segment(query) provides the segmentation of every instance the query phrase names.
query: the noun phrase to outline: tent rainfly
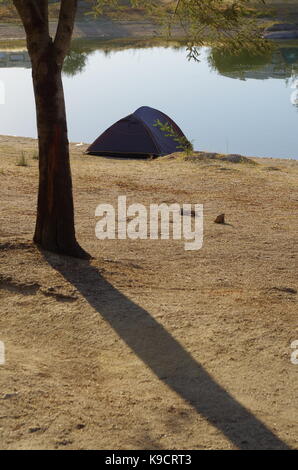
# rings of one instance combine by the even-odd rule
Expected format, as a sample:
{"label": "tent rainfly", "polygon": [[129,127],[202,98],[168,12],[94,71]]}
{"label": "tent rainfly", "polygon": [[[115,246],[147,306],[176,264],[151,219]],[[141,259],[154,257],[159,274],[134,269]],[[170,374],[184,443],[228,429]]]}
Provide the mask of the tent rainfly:
{"label": "tent rainfly", "polygon": [[179,138],[181,137],[186,139],[182,131],[172,119],[162,112],[152,108],[144,106],[135,111],[134,113],[120,120],[110,127],[91,144],[87,150],[88,154],[95,155],[124,157],[128,157],[132,156],[136,157],[157,156],[167,155],[181,150],[178,143],[174,137],[166,136],[165,132],[155,125],[158,119],[163,124],[167,123],[173,128],[174,132]]}

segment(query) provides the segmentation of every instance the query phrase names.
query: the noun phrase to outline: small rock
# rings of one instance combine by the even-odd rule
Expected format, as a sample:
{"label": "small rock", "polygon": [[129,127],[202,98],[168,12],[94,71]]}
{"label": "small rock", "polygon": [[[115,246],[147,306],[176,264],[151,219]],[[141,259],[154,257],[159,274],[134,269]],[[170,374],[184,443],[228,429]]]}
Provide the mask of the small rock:
{"label": "small rock", "polygon": [[237,154],[229,154],[220,158],[221,161],[224,161],[232,163],[248,163],[246,164],[256,165],[256,162],[253,160],[247,157]]}
{"label": "small rock", "polygon": [[216,223],[221,224],[225,224],[225,214],[221,214],[219,215],[218,215],[214,221]]}
{"label": "small rock", "polygon": [[82,423],[80,423],[76,425],[76,429],[80,430],[85,428],[86,425]]}
{"label": "small rock", "polygon": [[281,171],[280,168],[272,166],[268,166],[270,167],[265,167],[264,170],[271,171]]}
{"label": "small rock", "polygon": [[7,400],[5,399],[10,399],[16,397],[18,394],[18,392],[14,392],[16,393],[8,393],[3,396],[2,399]]}
{"label": "small rock", "polygon": [[40,427],[31,427],[33,428],[29,428],[29,433],[34,433],[42,430],[42,428]]}
{"label": "small rock", "polygon": [[293,288],[285,287],[273,287],[271,290],[283,292],[291,294],[297,294],[297,290]]}
{"label": "small rock", "polygon": [[58,441],[57,444],[59,446],[66,446],[72,444],[73,442],[74,441],[70,440],[65,439],[65,440]]}

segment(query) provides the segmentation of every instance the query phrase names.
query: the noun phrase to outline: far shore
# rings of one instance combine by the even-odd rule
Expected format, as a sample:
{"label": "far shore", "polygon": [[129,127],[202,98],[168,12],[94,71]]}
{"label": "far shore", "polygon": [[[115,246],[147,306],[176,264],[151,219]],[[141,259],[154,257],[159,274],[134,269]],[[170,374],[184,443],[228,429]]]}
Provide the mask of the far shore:
{"label": "far shore", "polygon": [[[115,21],[104,18],[102,19],[76,22],[73,35],[73,39],[104,39],[108,40],[112,39],[131,38],[148,38],[161,37],[163,33],[161,26],[148,20],[119,20]],[[23,41],[26,39],[24,30],[21,24],[12,24],[0,23],[0,41],[8,41],[19,40]],[[182,28],[175,26],[172,31],[172,36],[174,38],[183,36]],[[50,34],[54,36],[57,24],[56,22],[50,22]]]}
{"label": "far shore", "polygon": [[[141,38],[146,39],[160,37],[164,37],[164,32],[162,27],[154,17],[143,16],[142,14],[134,12],[131,13],[127,12],[121,17],[115,17],[113,14],[96,18],[86,15],[86,9],[79,7],[77,18],[73,34],[73,39],[104,39],[108,40],[117,39]],[[296,6],[293,1],[288,1],[286,5],[276,0],[270,0],[262,9],[259,3],[256,17],[260,26],[264,28],[277,22],[298,23],[298,15]],[[2,12],[0,23],[0,42],[17,40],[21,41],[25,41],[25,32],[21,23],[15,13],[8,10]],[[185,36],[185,31],[178,25],[173,25],[171,35],[172,39],[176,39]],[[54,36],[57,26],[57,11],[53,9],[50,24],[50,34]]]}

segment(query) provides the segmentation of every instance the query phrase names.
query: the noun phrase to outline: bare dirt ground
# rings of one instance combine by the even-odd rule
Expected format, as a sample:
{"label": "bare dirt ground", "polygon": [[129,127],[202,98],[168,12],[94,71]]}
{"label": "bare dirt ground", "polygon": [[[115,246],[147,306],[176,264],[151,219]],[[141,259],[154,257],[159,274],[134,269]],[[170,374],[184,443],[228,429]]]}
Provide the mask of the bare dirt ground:
{"label": "bare dirt ground", "polygon": [[[297,448],[297,426],[298,366],[292,365],[290,343],[298,338],[297,317],[297,255],[298,161],[257,159],[259,165],[237,164],[206,160],[196,163],[178,158],[149,161],[119,160],[81,155],[85,147],[71,146],[78,241],[95,257],[90,263],[39,251],[30,241],[34,227],[38,163],[33,157],[36,144],[35,140],[0,136],[0,188],[1,210],[0,246],[0,339],[6,345],[6,364],[0,366],[0,449],[278,449]],[[200,251],[185,251],[183,240],[114,240],[100,241],[95,238],[95,207],[101,203],[117,204],[118,195],[127,195],[129,203],[203,203],[205,212],[204,246]],[[215,217],[224,211],[228,225],[214,224]],[[25,151],[28,166],[17,166],[21,151]]]}

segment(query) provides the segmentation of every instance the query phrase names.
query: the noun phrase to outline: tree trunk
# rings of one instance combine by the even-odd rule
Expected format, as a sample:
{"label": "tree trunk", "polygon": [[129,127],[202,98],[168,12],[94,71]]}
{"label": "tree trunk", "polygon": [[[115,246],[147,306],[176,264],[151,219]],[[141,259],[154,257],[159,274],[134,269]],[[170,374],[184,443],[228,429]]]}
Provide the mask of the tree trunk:
{"label": "tree trunk", "polygon": [[78,245],[75,235],[71,169],[70,171],[69,146],[67,132],[66,114],[62,78],[62,64],[58,63],[56,52],[51,38],[49,38],[49,45],[42,55],[35,58],[31,54],[33,82],[36,105],[39,146],[39,189],[38,196],[37,217],[34,240],[38,245],[47,250],[76,257],[85,258],[91,257]]}

